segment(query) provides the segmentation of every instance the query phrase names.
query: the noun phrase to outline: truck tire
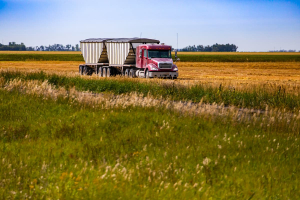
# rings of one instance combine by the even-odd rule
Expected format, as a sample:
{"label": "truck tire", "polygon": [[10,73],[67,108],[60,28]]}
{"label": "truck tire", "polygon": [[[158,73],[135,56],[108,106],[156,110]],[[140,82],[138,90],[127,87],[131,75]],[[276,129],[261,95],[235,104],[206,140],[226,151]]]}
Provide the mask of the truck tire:
{"label": "truck tire", "polygon": [[149,75],[149,70],[146,70],[145,77],[145,78],[149,79],[150,78]]}
{"label": "truck tire", "polygon": [[106,71],[106,77],[111,77],[112,73],[111,74],[112,70],[109,66]]}
{"label": "truck tire", "polygon": [[79,74],[82,75],[83,75],[83,66],[81,64],[79,67]]}
{"label": "truck tire", "polygon": [[104,67],[103,70],[103,77],[107,77],[107,68]]}
{"label": "truck tire", "polygon": [[135,71],[132,69],[130,69],[129,72],[129,78],[134,78],[135,76]]}
{"label": "truck tire", "polygon": [[129,69],[126,69],[125,72],[125,77],[129,77]]}
{"label": "truck tire", "polygon": [[88,74],[88,70],[87,66],[84,66],[83,69],[83,75],[87,75]]}
{"label": "truck tire", "polygon": [[104,68],[100,67],[98,69],[98,75],[99,77],[103,77],[103,69]]}
{"label": "truck tire", "polygon": [[93,71],[89,66],[88,68],[87,75],[90,76],[92,76],[93,72]]}

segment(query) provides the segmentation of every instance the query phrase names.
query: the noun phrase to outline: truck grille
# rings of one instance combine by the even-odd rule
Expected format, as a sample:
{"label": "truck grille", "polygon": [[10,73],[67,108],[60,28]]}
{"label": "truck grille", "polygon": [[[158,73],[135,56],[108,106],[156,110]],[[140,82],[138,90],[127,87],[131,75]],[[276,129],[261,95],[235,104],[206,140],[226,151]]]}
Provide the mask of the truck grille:
{"label": "truck grille", "polygon": [[162,69],[172,69],[172,63],[159,63],[159,68]]}

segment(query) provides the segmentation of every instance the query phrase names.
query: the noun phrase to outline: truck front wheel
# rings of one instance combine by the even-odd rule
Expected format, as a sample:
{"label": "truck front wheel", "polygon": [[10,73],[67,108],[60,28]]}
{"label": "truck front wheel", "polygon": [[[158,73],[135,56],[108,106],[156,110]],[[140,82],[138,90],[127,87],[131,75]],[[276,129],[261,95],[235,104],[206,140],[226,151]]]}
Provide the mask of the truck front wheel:
{"label": "truck front wheel", "polygon": [[149,70],[146,70],[145,78],[146,77],[147,79],[151,78],[149,76]]}

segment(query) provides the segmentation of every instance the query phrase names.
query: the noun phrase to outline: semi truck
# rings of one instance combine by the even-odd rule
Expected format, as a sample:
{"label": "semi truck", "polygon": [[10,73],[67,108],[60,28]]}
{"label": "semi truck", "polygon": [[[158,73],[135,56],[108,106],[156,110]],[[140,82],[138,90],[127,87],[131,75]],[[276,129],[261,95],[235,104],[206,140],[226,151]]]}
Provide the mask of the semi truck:
{"label": "semi truck", "polygon": [[144,38],[93,38],[80,41],[80,47],[85,63],[78,66],[80,75],[91,75],[94,73],[100,77],[107,77],[119,75],[132,78],[136,77],[143,78],[164,78],[177,79],[178,75],[178,67],[175,65],[176,61],[173,62],[171,52],[171,46],[162,44],[161,45],[159,40]]}

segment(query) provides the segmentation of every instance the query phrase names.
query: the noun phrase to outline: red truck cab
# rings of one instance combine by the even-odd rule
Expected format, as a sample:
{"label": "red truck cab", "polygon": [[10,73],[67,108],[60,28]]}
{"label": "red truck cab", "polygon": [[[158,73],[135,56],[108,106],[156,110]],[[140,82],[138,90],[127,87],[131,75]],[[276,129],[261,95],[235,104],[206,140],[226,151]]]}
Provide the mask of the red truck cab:
{"label": "red truck cab", "polygon": [[177,66],[173,63],[171,52],[171,46],[165,45],[153,45],[145,44],[143,45],[139,45],[136,49],[136,66],[139,70],[137,71],[143,71],[146,78],[152,78],[156,77],[161,78],[169,78],[176,79],[178,76],[178,70]]}

